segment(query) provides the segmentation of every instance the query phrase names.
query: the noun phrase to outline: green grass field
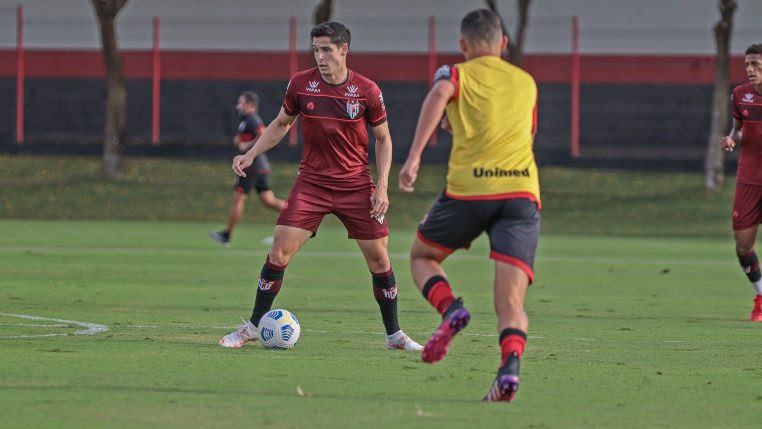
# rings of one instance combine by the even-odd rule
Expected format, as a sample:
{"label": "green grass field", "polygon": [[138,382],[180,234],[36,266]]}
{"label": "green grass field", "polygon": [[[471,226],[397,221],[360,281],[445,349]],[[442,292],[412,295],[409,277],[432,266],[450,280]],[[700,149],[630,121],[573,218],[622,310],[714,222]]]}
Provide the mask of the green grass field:
{"label": "green grass field", "polygon": [[[327,225],[290,264],[276,306],[292,310],[302,321],[302,337],[293,351],[271,351],[252,344],[240,350],[219,349],[215,341],[250,312],[256,279],[268,246],[259,242],[272,231],[268,225],[243,225],[232,248],[220,248],[206,238],[210,223],[0,220],[0,414],[2,427],[271,427],[276,428],[335,427],[678,427],[703,428],[755,426],[762,404],[761,333],[758,325],[746,321],[751,304],[751,290],[732,257],[727,239],[676,239],[543,235],[537,262],[538,279],[527,297],[531,324],[519,395],[512,404],[480,404],[500,359],[491,300],[491,267],[483,237],[470,252],[459,253],[445,265],[458,293],[464,295],[473,314],[472,323],[456,340],[449,356],[436,366],[424,365],[416,354],[384,349],[382,327],[364,263],[342,229]],[[406,255],[413,230],[394,229],[390,247],[400,289],[401,326],[416,339],[424,342],[439,319],[411,284]],[[61,321],[25,319],[12,314],[105,325],[108,331],[86,335],[72,335],[84,327]]]}
{"label": "green grass field", "polygon": [[[230,248],[220,248],[206,237],[207,231],[224,225],[232,180],[227,161],[130,159],[123,178],[103,180],[97,158],[0,155],[0,428],[162,427],[371,428],[381,427],[676,428],[754,427],[762,407],[762,325],[747,322],[753,293],[735,260],[729,222],[732,183],[713,195],[703,192],[701,175],[542,168],[543,225],[534,283],[527,297],[530,330],[519,395],[513,404],[481,404],[500,360],[491,293],[492,265],[484,236],[467,252],[457,252],[445,266],[458,294],[464,295],[473,317],[445,360],[433,366],[423,364],[417,354],[385,350],[383,330],[365,262],[338,222],[329,218],[291,263],[275,306],[292,310],[302,322],[302,337],[293,351],[271,351],[253,343],[240,350],[221,349],[215,343],[251,312],[257,278],[269,246],[261,241],[272,233],[274,214],[251,202]],[[444,186],[442,166],[425,166],[413,196],[395,191],[396,166],[392,173],[390,250],[399,285],[401,326],[415,339],[425,342],[439,320],[411,283],[407,254],[415,225]],[[295,173],[295,165],[275,163],[273,179],[276,193],[286,195]]]}

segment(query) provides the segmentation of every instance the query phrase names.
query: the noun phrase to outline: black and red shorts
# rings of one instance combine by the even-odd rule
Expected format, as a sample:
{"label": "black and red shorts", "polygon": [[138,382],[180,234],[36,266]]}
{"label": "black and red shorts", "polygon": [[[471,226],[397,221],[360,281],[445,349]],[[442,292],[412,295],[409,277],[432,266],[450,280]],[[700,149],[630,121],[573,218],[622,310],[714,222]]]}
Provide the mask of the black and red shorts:
{"label": "black and red shorts", "polygon": [[460,248],[468,248],[471,242],[484,232],[489,236],[491,252],[489,258],[513,265],[524,271],[528,276],[530,283],[534,281],[534,271],[533,266],[539,237],[540,219],[540,210],[536,202],[527,198],[516,198],[493,200],[459,200],[448,197],[443,193],[430,210],[418,228],[417,237],[424,243],[449,254]]}
{"label": "black and red shorts", "polygon": [[734,231],[744,230],[762,223],[762,185],[757,185],[737,183],[734,197],[732,217],[732,226]]}
{"label": "black and red shorts", "polygon": [[277,220],[276,225],[290,226],[316,232],[325,215],[331,213],[337,216],[346,228],[350,239],[371,240],[385,237],[389,235],[388,226],[385,219],[380,223],[375,219],[370,217],[372,206],[370,200],[371,195],[375,188],[372,182],[368,180],[367,186],[362,186],[356,189],[346,190],[338,190],[325,186],[307,182],[297,177],[291,190],[288,199]]}
{"label": "black and red shorts", "polygon": [[271,190],[270,167],[269,160],[265,154],[261,154],[255,158],[251,166],[245,169],[246,177],[237,176],[234,185],[235,191],[240,193],[249,194],[252,187],[259,193]]}

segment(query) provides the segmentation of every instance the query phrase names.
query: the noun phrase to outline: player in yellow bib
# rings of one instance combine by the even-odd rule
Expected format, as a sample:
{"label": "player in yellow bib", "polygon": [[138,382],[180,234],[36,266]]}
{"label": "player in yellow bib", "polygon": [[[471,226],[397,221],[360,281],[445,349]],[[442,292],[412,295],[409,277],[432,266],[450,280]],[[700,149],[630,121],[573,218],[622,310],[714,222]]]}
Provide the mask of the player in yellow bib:
{"label": "player in yellow bib", "polygon": [[414,280],[424,296],[442,315],[443,321],[424,347],[422,355],[423,362],[434,363],[446,356],[451,339],[469,323],[470,315],[461,298],[456,299],[441,264],[456,249],[465,248],[484,231],[489,235],[491,250],[490,256],[495,262],[494,295],[502,357],[497,376],[484,401],[511,401],[519,387],[519,362],[525,348],[528,318],[524,309],[525,292],[534,278],[533,267],[540,226],[540,196],[538,174],[533,152],[533,142],[536,129],[537,88],[534,79],[526,72],[502,60],[500,54],[508,42],[499,16],[486,8],[468,13],[462,20],[460,45],[466,61],[452,66],[443,66],[435,73],[433,86],[423,103],[415,134],[408,158],[400,172],[399,185],[401,190],[412,193],[425,143],[446,111],[445,123],[454,136],[449,160],[446,189],[419,226],[411,252],[411,267]]}

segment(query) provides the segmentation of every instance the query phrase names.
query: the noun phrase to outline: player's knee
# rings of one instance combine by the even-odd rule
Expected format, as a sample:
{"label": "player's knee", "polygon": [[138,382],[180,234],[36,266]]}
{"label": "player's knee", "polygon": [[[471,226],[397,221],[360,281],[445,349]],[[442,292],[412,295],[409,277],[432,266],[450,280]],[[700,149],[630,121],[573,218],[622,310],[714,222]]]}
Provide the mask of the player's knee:
{"label": "player's knee", "polygon": [[749,245],[741,243],[736,243],[736,252],[737,256],[745,256],[749,254],[754,251],[754,249],[753,245]]}
{"label": "player's knee", "polygon": [[441,263],[445,259],[446,255],[439,255],[431,252],[426,249],[420,248],[414,246],[412,250],[410,255],[411,263],[422,262],[434,262]]}
{"label": "player's knee", "polygon": [[369,270],[374,273],[385,272],[389,271],[391,268],[391,266],[389,258],[384,256],[380,256],[373,258],[368,258],[367,262]]}
{"label": "player's knee", "polygon": [[292,258],[292,253],[285,250],[284,248],[274,247],[269,253],[269,259],[273,264],[283,266],[287,265],[290,261],[291,256]]}

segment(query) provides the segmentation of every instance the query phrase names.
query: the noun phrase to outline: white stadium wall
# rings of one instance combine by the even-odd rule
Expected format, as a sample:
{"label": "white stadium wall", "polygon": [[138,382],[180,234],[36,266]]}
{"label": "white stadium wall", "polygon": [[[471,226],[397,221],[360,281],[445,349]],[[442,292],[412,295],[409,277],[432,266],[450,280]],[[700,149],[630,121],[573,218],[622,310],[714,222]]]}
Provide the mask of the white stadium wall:
{"label": "white stadium wall", "polygon": [[[568,52],[570,48],[571,16],[578,15],[580,27],[580,49],[582,53],[600,53],[711,54],[714,48],[711,27],[718,18],[715,0],[533,0],[531,8],[531,18],[525,50],[532,53]],[[284,50],[288,42],[288,16],[295,15],[298,20],[298,37],[305,42],[299,48],[306,48],[312,10],[318,0],[129,0],[120,17],[121,44],[124,49],[142,49],[150,46],[150,17],[156,15],[165,20],[161,41],[165,49],[243,50]],[[480,0],[334,0],[334,18],[347,24],[354,32],[354,50],[373,52],[422,52],[427,50],[427,20],[430,15],[436,16],[438,26],[437,47],[440,52],[457,51],[457,29],[459,20],[467,11],[486,5]],[[23,3],[25,16],[31,26],[26,35],[28,47],[95,48],[99,43],[90,0],[0,0],[0,16],[9,16],[17,4]],[[762,16],[762,0],[738,0],[732,47],[733,54],[742,53],[747,45],[762,41],[762,34],[757,30]],[[0,27],[0,49],[13,46],[15,34],[12,20],[3,17]],[[515,27],[516,0],[501,0],[497,5],[511,28]]]}

